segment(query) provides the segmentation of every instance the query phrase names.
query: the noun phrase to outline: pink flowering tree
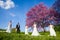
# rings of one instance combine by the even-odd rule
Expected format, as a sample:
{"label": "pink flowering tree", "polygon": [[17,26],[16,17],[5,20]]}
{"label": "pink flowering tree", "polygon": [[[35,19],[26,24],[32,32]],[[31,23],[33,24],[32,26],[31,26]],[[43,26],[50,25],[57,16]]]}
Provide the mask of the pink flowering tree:
{"label": "pink flowering tree", "polygon": [[55,10],[51,9],[52,8],[48,9],[43,3],[39,3],[41,4],[37,5],[30,9],[31,10],[27,12],[26,17],[27,15],[26,21],[26,25],[29,27],[33,27],[34,22],[38,25],[35,27],[39,28],[41,26],[43,29],[45,26],[49,26],[48,25],[51,21],[55,21],[56,18],[55,17],[56,13]]}

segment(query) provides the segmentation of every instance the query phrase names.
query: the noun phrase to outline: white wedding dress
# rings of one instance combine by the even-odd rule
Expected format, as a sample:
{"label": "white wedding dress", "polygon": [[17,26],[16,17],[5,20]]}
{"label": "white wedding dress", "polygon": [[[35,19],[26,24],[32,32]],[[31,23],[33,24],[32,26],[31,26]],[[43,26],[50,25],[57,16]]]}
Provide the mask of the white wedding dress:
{"label": "white wedding dress", "polygon": [[39,34],[36,27],[36,24],[32,25],[34,26],[32,34],[32,36],[39,36]]}
{"label": "white wedding dress", "polygon": [[26,25],[25,30],[25,34],[28,34],[28,29]]}
{"label": "white wedding dress", "polygon": [[56,33],[54,29],[53,30],[53,25],[49,25],[50,27],[50,36],[56,36]]}
{"label": "white wedding dress", "polygon": [[9,33],[11,33],[11,29],[12,25],[9,21],[8,26],[6,32]]}

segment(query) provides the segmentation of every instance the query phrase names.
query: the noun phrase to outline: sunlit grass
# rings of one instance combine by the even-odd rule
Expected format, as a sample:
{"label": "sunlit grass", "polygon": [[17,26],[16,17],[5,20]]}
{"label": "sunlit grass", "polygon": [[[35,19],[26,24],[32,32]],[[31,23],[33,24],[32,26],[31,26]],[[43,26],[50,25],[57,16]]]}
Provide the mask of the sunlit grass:
{"label": "sunlit grass", "polygon": [[[60,31],[59,33],[60,29],[60,25],[59,25],[55,27],[55,29],[57,36],[55,37],[48,36],[49,34],[49,32],[40,32],[40,35],[38,36],[31,36],[31,32],[30,31],[29,35],[25,35],[24,32],[16,33],[16,31],[14,30],[12,30],[12,33],[0,32],[0,40],[60,40]],[[4,31],[5,30],[0,30],[0,31]]]}
{"label": "sunlit grass", "polygon": [[0,40],[60,40],[60,32],[56,32],[57,34],[57,36],[55,37],[48,36],[49,34],[49,32],[41,32],[40,35],[42,36],[31,36],[31,32],[29,35],[25,35],[24,32],[18,33],[10,33],[0,32]]}

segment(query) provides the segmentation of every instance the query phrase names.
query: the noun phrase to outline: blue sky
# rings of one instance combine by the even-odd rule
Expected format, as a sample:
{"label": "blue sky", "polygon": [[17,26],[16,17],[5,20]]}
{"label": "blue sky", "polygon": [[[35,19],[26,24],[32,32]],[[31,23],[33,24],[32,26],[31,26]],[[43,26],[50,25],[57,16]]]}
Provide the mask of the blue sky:
{"label": "blue sky", "polygon": [[[8,23],[9,21],[12,20],[12,25],[13,25],[13,27],[15,28],[17,23],[19,22],[20,23],[20,25],[21,26],[20,29],[21,29],[21,31],[24,31],[25,29],[24,28],[25,28],[25,23],[27,23],[25,21],[26,20],[26,14],[31,8],[34,7],[35,5],[38,5],[40,2],[43,2],[45,6],[46,5],[48,8],[52,6],[53,3],[55,2],[55,0],[10,0],[10,1],[9,0],[2,0],[4,2],[4,5],[1,7],[1,4],[3,4],[2,2],[0,3],[0,29],[6,29],[8,25]],[[6,1],[9,1],[10,2],[10,4],[7,3]],[[5,3],[6,2],[6,4]],[[14,2],[12,3],[12,2]],[[4,5],[6,5],[4,6]],[[7,5],[7,6],[6,6]]]}

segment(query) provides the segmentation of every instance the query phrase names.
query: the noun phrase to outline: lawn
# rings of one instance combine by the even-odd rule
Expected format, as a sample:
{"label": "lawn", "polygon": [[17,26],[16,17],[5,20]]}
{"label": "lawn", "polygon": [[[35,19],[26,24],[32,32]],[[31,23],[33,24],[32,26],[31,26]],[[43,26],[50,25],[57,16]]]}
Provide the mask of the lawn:
{"label": "lawn", "polygon": [[31,33],[28,34],[30,35],[25,35],[24,32],[16,33],[14,29],[13,28],[12,33],[8,33],[4,32],[6,30],[0,30],[1,31],[3,32],[0,32],[0,40],[60,40],[60,25],[57,25],[55,28],[55,29],[57,36],[55,37],[48,36],[49,34],[49,32],[40,32],[40,35],[42,36],[31,36]]}
{"label": "lawn", "polygon": [[31,36],[31,33],[28,34],[30,35],[25,35],[24,32],[18,33],[10,33],[0,32],[0,40],[60,40],[60,32],[56,32],[57,34],[57,36],[55,37],[48,36],[49,34],[49,32],[40,32],[41,36]]}

